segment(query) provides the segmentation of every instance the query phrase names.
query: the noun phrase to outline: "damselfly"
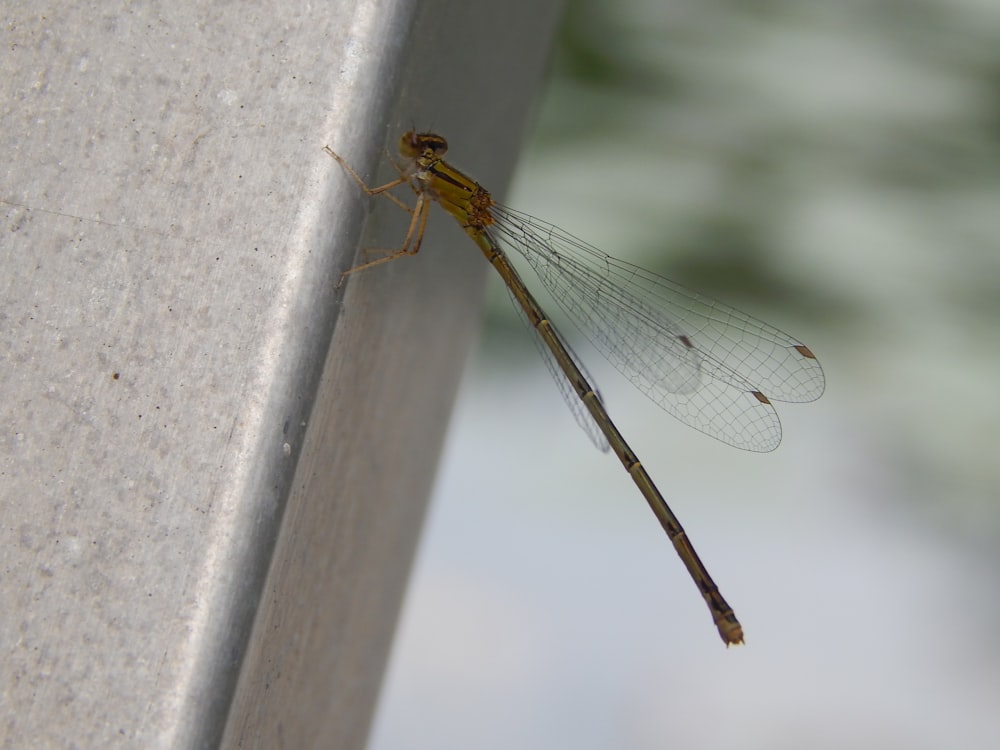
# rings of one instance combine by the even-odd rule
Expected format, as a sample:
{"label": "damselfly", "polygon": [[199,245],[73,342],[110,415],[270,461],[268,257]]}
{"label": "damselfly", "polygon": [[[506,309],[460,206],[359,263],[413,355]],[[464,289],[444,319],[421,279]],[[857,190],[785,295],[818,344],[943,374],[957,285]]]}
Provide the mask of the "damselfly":
{"label": "damselfly", "polygon": [[[348,270],[340,278],[419,251],[432,202],[436,202],[459,223],[503,279],[516,305],[544,346],[543,352],[577,419],[602,450],[613,449],[662,525],[706,602],[723,641],[728,645],[743,643],[742,626],[698,556],[676,516],[610,418],[601,399],[572,350],[528,290],[503,248],[511,248],[525,258],[556,302],[602,354],[651,400],[686,424],[737,448],[763,452],[775,449],[781,440],[781,426],[771,401],[808,402],[819,398],[826,386],[822,368],[809,348],[781,331],[731,307],[695,293],[660,276],[611,257],[554,226],[495,202],[488,191],[442,159],[448,148],[445,139],[435,134],[406,132],[400,140],[399,178],[372,189],[340,155],[325,147],[369,196],[385,194],[412,214],[402,246],[386,255]],[[386,191],[406,183],[417,196],[412,210]]]}

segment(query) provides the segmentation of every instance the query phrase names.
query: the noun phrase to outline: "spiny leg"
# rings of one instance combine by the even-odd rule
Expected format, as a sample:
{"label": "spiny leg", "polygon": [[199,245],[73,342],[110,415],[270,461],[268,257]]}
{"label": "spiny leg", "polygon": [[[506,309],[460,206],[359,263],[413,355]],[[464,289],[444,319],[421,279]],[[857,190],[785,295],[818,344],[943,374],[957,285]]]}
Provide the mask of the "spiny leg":
{"label": "spiny leg", "polygon": [[362,191],[371,196],[384,196],[411,215],[411,220],[402,247],[395,249],[379,249],[367,248],[362,251],[367,254],[372,252],[385,253],[383,257],[358,265],[343,272],[336,286],[338,289],[343,283],[345,278],[349,275],[407,255],[414,255],[419,251],[429,215],[430,202],[425,194],[418,194],[416,205],[412,209],[388,191],[409,181],[401,168],[394,161],[393,164],[401,176],[397,179],[376,188],[369,188],[357,172],[338,154],[328,146],[324,146],[324,151],[337,161],[353,179]]}
{"label": "spiny leg", "polygon": [[387,191],[407,182],[407,177],[403,175],[402,171],[393,161],[393,164],[400,173],[399,178],[376,188],[369,188],[357,172],[338,154],[328,146],[324,146],[324,151],[337,161],[353,179],[362,191],[371,196],[383,195],[405,211],[409,213],[414,213],[412,209],[395,196]]}
{"label": "spiny leg", "polygon": [[[412,218],[401,248],[392,251],[381,250],[377,252],[387,252],[387,255],[351,268],[342,273],[336,288],[340,288],[348,275],[409,255],[414,255],[419,251],[429,215],[430,204],[425,195],[421,193],[414,208],[411,212]],[[370,249],[365,252],[372,252]]]}

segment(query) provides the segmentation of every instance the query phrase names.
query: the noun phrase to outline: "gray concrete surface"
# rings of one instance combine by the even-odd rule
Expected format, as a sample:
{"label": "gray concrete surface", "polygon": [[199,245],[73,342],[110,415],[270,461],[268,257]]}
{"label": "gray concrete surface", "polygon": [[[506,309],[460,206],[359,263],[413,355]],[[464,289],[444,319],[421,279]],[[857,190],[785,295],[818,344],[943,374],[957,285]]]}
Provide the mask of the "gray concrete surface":
{"label": "gray concrete surface", "polygon": [[439,214],[419,256],[358,275],[338,291],[334,284],[361,246],[394,246],[407,217],[389,203],[368,201],[321,148],[328,143],[374,182],[391,175],[383,150],[411,125],[447,134],[468,172],[501,192],[511,172],[542,77],[557,13],[553,2],[363,1],[327,3],[3,3],[0,133],[6,157],[0,184],[0,388],[0,745],[7,748],[363,747],[459,375],[476,327],[485,264],[458,228]]}

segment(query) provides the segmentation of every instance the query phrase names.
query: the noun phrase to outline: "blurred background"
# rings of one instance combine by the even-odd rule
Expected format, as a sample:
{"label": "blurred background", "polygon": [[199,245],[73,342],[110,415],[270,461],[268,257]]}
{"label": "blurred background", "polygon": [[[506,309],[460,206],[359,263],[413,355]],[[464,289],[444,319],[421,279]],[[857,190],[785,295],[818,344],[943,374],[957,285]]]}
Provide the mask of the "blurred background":
{"label": "blurred background", "polygon": [[610,412],[670,502],[745,628],[747,646],[724,649],[695,587],[636,488],[613,456],[597,453],[572,418],[498,280],[493,281],[484,335],[464,381],[371,740],[371,749],[686,748],[923,748],[1000,747],[1000,652],[993,635],[1000,615],[1000,342],[1000,4],[989,0],[672,0],[570,1],[538,123],[507,202],[617,255],[735,305],[807,342],[824,366],[829,386],[818,403],[779,405],[785,441],[774,454],[752,455],[714,442],[651,405],[598,356],[570,336],[602,390]]}

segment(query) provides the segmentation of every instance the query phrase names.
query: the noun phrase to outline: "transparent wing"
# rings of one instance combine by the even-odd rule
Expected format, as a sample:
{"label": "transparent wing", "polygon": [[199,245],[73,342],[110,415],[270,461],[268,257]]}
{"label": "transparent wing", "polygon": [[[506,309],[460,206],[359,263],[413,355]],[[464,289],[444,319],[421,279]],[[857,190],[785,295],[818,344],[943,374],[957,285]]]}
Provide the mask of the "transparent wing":
{"label": "transparent wing", "polygon": [[698,294],[653,273],[611,257],[554,226],[507,207],[494,206],[495,223],[488,230],[501,247],[509,247],[524,257],[559,305],[601,353],[641,391],[662,408],[690,426],[737,448],[763,452],[775,449],[781,440],[781,424],[770,401],[806,402],[818,399],[826,384],[820,363],[805,345],[781,331],[731,307]]}
{"label": "transparent wing", "polygon": [[[606,437],[579,396],[564,372],[558,365],[551,351],[531,325],[523,310],[512,293],[508,289],[508,293],[514,308],[525,327],[529,329],[537,349],[545,362],[564,400],[577,423],[596,447],[603,452],[609,452],[610,446]],[[585,376],[599,398],[601,394],[597,391],[593,380],[578,357],[555,327],[550,321],[551,327],[576,365]]]}

